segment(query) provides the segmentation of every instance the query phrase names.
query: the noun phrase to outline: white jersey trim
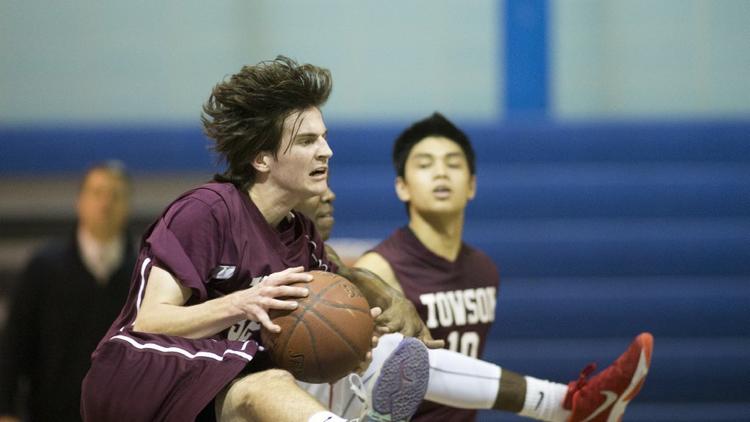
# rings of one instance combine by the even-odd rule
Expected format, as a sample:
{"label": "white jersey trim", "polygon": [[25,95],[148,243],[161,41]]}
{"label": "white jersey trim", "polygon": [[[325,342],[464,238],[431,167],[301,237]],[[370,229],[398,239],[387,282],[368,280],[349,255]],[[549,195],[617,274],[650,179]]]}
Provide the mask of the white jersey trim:
{"label": "white jersey trim", "polygon": [[142,264],[140,274],[141,274],[140,281],[140,285],[137,300],[136,309],[136,313],[138,313],[140,309],[141,303],[143,298],[144,290],[146,282],[145,277],[145,271],[151,261],[151,258],[145,258]]}
{"label": "white jersey trim", "polygon": [[[177,347],[167,347],[152,343],[142,343],[132,338],[125,335],[115,335],[109,339],[112,340],[121,340],[126,342],[140,350],[155,350],[161,352],[178,354],[187,357],[188,359],[207,358],[222,362],[227,354],[231,354],[236,355],[250,362],[254,357],[251,355],[240,351],[228,349],[224,351],[222,355],[214,353],[202,351],[196,353],[192,353],[184,349]],[[247,346],[248,342],[244,342],[242,348],[244,351]]]}

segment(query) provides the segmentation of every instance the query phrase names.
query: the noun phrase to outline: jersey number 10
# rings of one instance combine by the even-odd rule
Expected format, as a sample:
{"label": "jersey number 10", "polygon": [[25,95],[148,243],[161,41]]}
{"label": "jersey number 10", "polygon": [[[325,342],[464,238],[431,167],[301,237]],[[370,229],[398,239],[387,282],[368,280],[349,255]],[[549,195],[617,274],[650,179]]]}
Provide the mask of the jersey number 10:
{"label": "jersey number 10", "polygon": [[471,331],[461,333],[457,331],[451,331],[447,337],[448,349],[455,352],[458,352],[476,359],[478,354],[480,339],[478,333]]}

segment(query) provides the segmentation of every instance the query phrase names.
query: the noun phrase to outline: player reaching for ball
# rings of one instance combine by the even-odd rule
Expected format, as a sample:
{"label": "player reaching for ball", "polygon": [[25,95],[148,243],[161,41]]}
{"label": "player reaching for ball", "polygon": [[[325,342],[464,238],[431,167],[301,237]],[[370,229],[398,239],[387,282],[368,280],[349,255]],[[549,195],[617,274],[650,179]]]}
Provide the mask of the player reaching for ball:
{"label": "player reaching for ball", "polygon": [[[586,368],[579,379],[566,385],[525,376],[480,360],[487,334],[494,317],[494,307],[499,279],[496,267],[487,256],[462,241],[464,210],[476,191],[474,151],[467,136],[441,115],[436,113],[405,130],[396,140],[393,151],[397,195],[407,206],[409,223],[360,258],[354,265],[370,270],[400,290],[414,303],[435,338],[447,338],[449,350],[430,350],[430,378],[425,402],[413,419],[423,421],[468,421],[476,419],[476,409],[494,409],[514,412],[533,419],[552,421],[618,421],[628,404],[640,390],[649,368],[654,340],[649,333],[640,334],[614,364],[591,379],[585,379],[593,369]],[[333,227],[333,192],[329,190],[304,202],[296,208],[313,219],[325,240]],[[306,384],[307,389],[321,401],[334,403],[331,408],[343,414],[358,411],[358,400],[353,399],[348,380],[329,387]],[[375,349],[372,364],[362,378],[365,391],[384,360],[401,338],[398,334],[384,335]],[[460,321],[438,316],[436,301],[459,296],[463,307],[467,302],[473,307],[457,314],[464,318]]]}
{"label": "player reaching for ball", "polygon": [[[307,296],[307,288],[289,285],[312,280],[308,270],[338,270],[330,261],[312,221],[291,209],[302,200],[326,191],[328,162],[332,155],[320,109],[332,90],[329,71],[309,64],[301,65],[280,55],[276,60],[247,67],[215,86],[204,108],[203,125],[228,169],[213,181],[187,192],[171,203],[144,235],[128,298],[121,312],[92,355],[91,367],[83,382],[81,412],[85,421],[223,420],[282,421],[342,421],[296,385],[289,372],[271,367],[257,337],[261,326],[276,332],[280,328],[269,319],[269,311],[296,309],[296,299]],[[429,373],[427,351],[421,342],[412,337],[400,343],[388,358],[360,420],[408,420],[423,397]],[[399,292],[383,283],[367,279],[367,285],[359,286],[373,308],[376,323],[398,328],[408,335],[421,333],[428,343],[429,336],[413,307]],[[348,273],[353,282],[362,283],[364,274]]]}

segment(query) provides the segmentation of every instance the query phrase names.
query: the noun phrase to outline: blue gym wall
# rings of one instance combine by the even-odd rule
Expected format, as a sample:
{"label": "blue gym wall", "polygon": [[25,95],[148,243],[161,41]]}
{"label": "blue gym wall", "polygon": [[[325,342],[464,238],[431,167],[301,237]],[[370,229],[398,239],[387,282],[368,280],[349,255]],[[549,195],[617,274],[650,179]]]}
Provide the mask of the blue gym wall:
{"label": "blue gym wall", "polygon": [[[750,3],[743,1],[561,2],[537,0],[416,2],[352,5],[344,1],[311,2],[221,1],[208,6],[171,1],[155,5],[143,2],[114,5],[78,0],[61,6],[2,3],[0,17],[0,177],[70,177],[92,162],[114,157],[123,160],[137,174],[155,178],[164,173],[205,173],[207,178],[216,167],[198,123],[201,103],[212,85],[241,66],[282,53],[331,68],[337,85],[325,111],[334,153],[331,183],[337,194],[335,238],[381,239],[406,222],[403,207],[395,198],[389,158],[391,142],[408,122],[440,109],[470,135],[477,151],[479,192],[468,211],[465,238],[497,261],[502,277],[496,320],[485,358],[510,369],[567,383],[591,360],[605,366],[623,350],[638,331],[651,331],[657,339],[651,375],[625,420],[748,420],[750,365],[750,53]],[[486,412],[482,421],[521,420],[514,416]]]}

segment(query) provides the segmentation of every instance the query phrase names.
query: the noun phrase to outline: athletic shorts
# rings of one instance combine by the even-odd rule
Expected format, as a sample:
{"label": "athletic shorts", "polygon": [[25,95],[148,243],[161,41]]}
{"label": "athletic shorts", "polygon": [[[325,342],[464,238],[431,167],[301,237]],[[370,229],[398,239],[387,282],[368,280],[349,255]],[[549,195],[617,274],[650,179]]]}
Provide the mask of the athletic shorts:
{"label": "athletic shorts", "polygon": [[92,365],[82,384],[81,413],[84,421],[98,422],[117,421],[193,421],[224,387],[246,368],[256,353],[259,346],[253,341],[240,341],[201,339],[196,340],[167,336],[128,332],[121,332],[100,344],[92,358]]}

